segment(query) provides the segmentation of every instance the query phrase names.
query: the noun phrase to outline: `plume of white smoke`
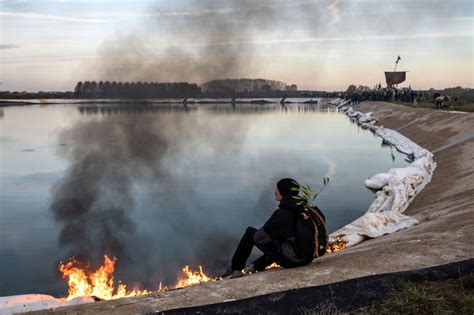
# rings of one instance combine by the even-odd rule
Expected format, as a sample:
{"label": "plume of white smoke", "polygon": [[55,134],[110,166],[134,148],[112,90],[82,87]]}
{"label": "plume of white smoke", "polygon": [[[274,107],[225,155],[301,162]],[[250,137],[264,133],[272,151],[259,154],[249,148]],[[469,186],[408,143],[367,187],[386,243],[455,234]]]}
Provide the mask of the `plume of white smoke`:
{"label": "plume of white smoke", "polygon": [[336,163],[333,161],[329,160],[325,163],[327,163],[327,169],[325,174],[324,177],[328,177],[332,179],[335,172],[336,167]]}
{"label": "plume of white smoke", "polygon": [[333,25],[338,23],[342,20],[341,19],[339,8],[339,4],[340,0],[336,0],[328,7],[329,9],[332,17],[330,23],[329,21],[329,25]]}

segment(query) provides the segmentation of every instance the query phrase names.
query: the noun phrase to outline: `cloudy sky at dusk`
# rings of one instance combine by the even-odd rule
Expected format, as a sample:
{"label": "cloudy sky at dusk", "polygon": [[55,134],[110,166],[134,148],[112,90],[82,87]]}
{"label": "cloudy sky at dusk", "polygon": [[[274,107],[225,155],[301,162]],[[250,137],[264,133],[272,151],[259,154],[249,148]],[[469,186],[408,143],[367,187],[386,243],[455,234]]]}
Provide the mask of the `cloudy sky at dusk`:
{"label": "cloudy sky at dusk", "polygon": [[72,90],[77,81],[91,80],[142,81],[190,81],[199,83],[212,79],[245,77],[274,79],[297,84],[300,89],[341,90],[353,83],[371,86],[384,80],[383,71],[392,70],[397,56],[401,55],[399,70],[409,70],[406,84],[418,89],[458,86],[474,87],[474,31],[473,4],[471,0],[440,1],[436,0],[273,0],[254,1],[248,0],[134,0],[42,0],[28,1],[0,0],[0,90]]}

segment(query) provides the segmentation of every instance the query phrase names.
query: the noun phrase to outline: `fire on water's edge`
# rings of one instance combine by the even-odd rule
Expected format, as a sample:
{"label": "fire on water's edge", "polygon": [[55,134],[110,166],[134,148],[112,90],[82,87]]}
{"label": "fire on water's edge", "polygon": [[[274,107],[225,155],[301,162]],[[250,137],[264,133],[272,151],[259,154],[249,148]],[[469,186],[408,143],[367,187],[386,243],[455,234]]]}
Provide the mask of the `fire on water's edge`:
{"label": "fire on water's edge", "polygon": [[[131,297],[153,293],[159,293],[171,290],[184,288],[192,285],[221,280],[221,278],[209,276],[204,273],[200,265],[197,271],[193,271],[188,265],[182,269],[183,275],[173,288],[164,287],[160,281],[158,290],[150,290],[128,289],[127,286],[119,281],[116,287],[113,275],[117,258],[110,259],[107,255],[104,255],[104,262],[96,271],[87,272],[89,266],[83,267],[79,267],[78,261],[73,257],[66,263],[60,262],[59,269],[62,274],[63,278],[67,279],[68,285],[68,295],[64,300],[70,300],[79,297],[86,297],[88,296],[97,298],[101,300],[109,300],[127,297]],[[346,243],[342,238],[338,238],[328,245],[326,253],[332,253],[346,248]],[[274,263],[265,269],[272,269],[281,267],[278,264]]]}

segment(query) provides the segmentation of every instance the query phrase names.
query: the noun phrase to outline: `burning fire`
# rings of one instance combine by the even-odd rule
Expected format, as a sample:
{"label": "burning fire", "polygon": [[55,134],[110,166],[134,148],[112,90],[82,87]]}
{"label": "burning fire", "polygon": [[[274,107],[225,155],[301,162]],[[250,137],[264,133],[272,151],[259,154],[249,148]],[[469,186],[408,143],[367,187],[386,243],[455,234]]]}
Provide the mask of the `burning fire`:
{"label": "burning fire", "polygon": [[[105,255],[103,264],[96,271],[88,272],[89,266],[85,266],[84,268],[78,267],[78,261],[74,258],[65,264],[61,262],[59,268],[64,278],[68,280],[68,295],[65,300],[70,300],[77,297],[92,296],[104,300],[108,300],[162,292],[170,290],[169,288],[163,286],[160,281],[159,289],[155,291],[145,290],[128,290],[126,285],[120,282],[115,287],[113,275],[117,258],[111,259]],[[220,278],[214,278],[205,274],[200,265],[198,271],[193,271],[189,266],[185,266],[182,270],[184,276],[178,282],[173,289],[178,289],[197,284],[220,280]],[[326,253],[332,253],[341,250],[347,247],[347,242],[341,237],[337,237],[335,241],[329,244]],[[273,263],[265,269],[272,269],[280,267],[277,263]]]}
{"label": "burning fire", "polygon": [[[65,300],[70,300],[77,297],[89,296],[93,296],[103,300],[108,300],[162,292],[170,290],[160,282],[158,291],[140,290],[128,290],[126,285],[120,282],[115,289],[113,274],[115,269],[116,258],[111,259],[105,255],[103,264],[95,271],[91,272],[87,272],[88,266],[82,268],[78,267],[78,261],[74,258],[65,264],[60,263],[59,269],[62,273],[63,277],[68,279],[68,295]],[[203,271],[201,266],[199,266],[199,271],[192,271],[189,266],[184,266],[183,271],[184,277],[177,283],[174,289],[183,288],[191,285],[204,283],[211,281],[216,281],[219,279],[207,276]]]}
{"label": "burning fire", "polygon": [[116,258],[111,259],[105,255],[104,258],[104,262],[96,271],[86,274],[87,266],[84,268],[80,268],[76,266],[78,263],[74,257],[64,265],[61,261],[59,269],[62,273],[64,278],[68,278],[68,295],[66,300],[70,300],[77,297],[86,296],[94,296],[101,299],[107,300],[140,295],[152,293],[147,290],[132,290],[128,291],[125,284],[119,283],[116,289],[114,283],[113,273],[115,269]]}
{"label": "burning fire", "polygon": [[194,271],[194,272],[188,267],[190,266],[185,266],[182,270],[185,277],[178,282],[175,287],[176,289],[181,288],[182,288],[195,284],[199,284],[211,281],[216,281],[219,279],[217,278],[213,278],[208,276],[204,274],[201,266],[199,266],[199,271]]}
{"label": "burning fire", "polygon": [[278,265],[278,264],[274,262],[275,263],[273,263],[265,268],[266,270],[275,269],[280,267],[280,265]]}
{"label": "burning fire", "polygon": [[334,242],[328,244],[326,251],[326,253],[332,253],[346,248],[347,246],[347,241],[343,239],[343,237],[338,236]]}

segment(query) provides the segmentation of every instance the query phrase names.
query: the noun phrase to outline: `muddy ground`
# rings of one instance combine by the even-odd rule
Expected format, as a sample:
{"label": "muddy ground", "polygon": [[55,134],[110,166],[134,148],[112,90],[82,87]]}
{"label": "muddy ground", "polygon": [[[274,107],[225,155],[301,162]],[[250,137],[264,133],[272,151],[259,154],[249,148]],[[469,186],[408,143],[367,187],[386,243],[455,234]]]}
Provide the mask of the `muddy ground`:
{"label": "muddy ground", "polygon": [[281,269],[269,271],[237,279],[221,281],[164,293],[85,305],[52,311],[38,312],[43,314],[114,313],[144,313],[221,302],[228,300],[241,299],[263,294],[297,288],[331,283],[363,276],[429,267],[474,257],[474,247],[471,242],[474,231],[474,138],[440,151],[435,151],[442,147],[474,135],[474,113],[451,113],[380,102],[363,102],[353,108],[363,112],[374,112],[374,116],[379,118],[379,124],[399,131],[423,147],[435,153],[437,165],[432,181],[419,195],[407,210],[406,214],[414,216],[422,223],[409,229],[364,242],[354,247],[318,259],[308,266],[287,270]]}

